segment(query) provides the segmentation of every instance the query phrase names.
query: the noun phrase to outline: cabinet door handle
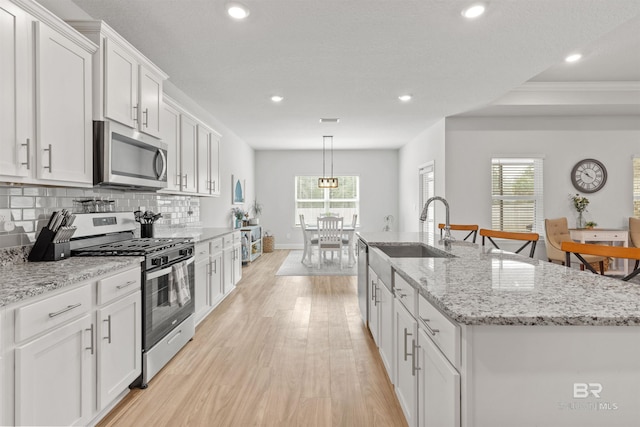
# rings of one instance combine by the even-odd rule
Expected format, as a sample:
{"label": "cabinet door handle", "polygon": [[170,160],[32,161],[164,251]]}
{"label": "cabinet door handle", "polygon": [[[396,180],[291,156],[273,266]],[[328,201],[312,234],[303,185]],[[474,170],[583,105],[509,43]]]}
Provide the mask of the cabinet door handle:
{"label": "cabinet door handle", "polygon": [[26,162],[20,164],[26,166],[26,170],[30,170],[30,140],[28,137],[26,140],[26,143],[20,145],[27,147],[26,148]]}
{"label": "cabinet door handle", "polygon": [[413,334],[409,332],[407,328],[404,328],[404,360],[407,361],[407,357],[410,356],[412,356],[412,353],[408,353],[407,350],[407,340],[408,336],[412,336]]}
{"label": "cabinet door handle", "polygon": [[417,366],[417,360],[418,360],[416,356],[417,355],[417,351],[420,347],[420,346],[416,344],[415,340],[412,340],[412,376],[415,376],[417,371],[419,371],[421,368]]}
{"label": "cabinet door handle", "polygon": [[185,181],[184,185],[185,189],[188,185],[188,176],[186,173],[184,176],[184,183]]}
{"label": "cabinet door handle", "polygon": [[116,286],[117,290],[122,289],[132,285],[133,284],[137,283],[137,282],[133,280],[125,283],[126,284]]}
{"label": "cabinet door handle", "polygon": [[214,179],[212,182],[212,191],[215,192],[216,190],[216,182]]}
{"label": "cabinet door handle", "polygon": [[107,322],[108,324],[108,328],[107,333],[108,331],[108,336],[102,338],[108,340],[108,343],[111,344],[111,315],[108,315],[107,319],[104,319],[103,322]]}
{"label": "cabinet door handle", "polygon": [[176,186],[181,187],[182,185],[182,175],[178,174],[175,176],[177,177],[176,182]]}
{"label": "cabinet door handle", "polygon": [[433,337],[434,336],[439,332],[441,331],[438,329],[432,329],[429,325],[428,323],[430,320],[426,318],[420,317],[420,318],[424,323],[424,324]]}
{"label": "cabinet door handle", "polygon": [[43,166],[44,169],[48,169],[51,174],[52,170],[52,145],[50,144],[49,143],[48,148],[45,148],[44,151],[48,151],[48,154],[49,166]]}
{"label": "cabinet door handle", "polygon": [[52,318],[74,309],[82,305],[80,304],[82,303],[78,303],[76,304],[70,305],[65,308],[58,311],[57,312],[49,313],[49,317]]}
{"label": "cabinet door handle", "polygon": [[213,273],[216,274],[217,272],[217,259],[213,261]]}
{"label": "cabinet door handle", "polygon": [[91,353],[93,356],[94,352],[94,326],[92,322],[90,329],[85,329],[86,331],[90,331],[90,337],[91,343],[90,347],[85,347],[86,350],[91,350]]}
{"label": "cabinet door handle", "polygon": [[134,122],[137,122],[138,120],[138,104],[135,104],[133,107],[133,118]]}
{"label": "cabinet door handle", "polygon": [[143,110],[143,125],[144,127],[148,127],[148,108],[145,108],[144,112]]}

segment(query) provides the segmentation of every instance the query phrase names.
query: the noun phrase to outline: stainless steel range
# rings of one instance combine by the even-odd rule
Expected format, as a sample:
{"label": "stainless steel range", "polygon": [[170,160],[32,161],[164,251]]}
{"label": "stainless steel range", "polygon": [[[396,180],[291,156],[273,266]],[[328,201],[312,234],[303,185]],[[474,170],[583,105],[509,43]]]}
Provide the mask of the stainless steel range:
{"label": "stainless steel range", "polygon": [[[194,244],[190,239],[174,238],[134,238],[134,232],[138,225],[135,221],[133,213],[110,213],[78,214],[75,223],[77,229],[71,244],[71,256],[143,256],[142,267],[142,297],[143,303],[142,318],[142,375],[132,386],[146,388],[149,381],[195,334],[194,310]],[[189,291],[189,298],[178,303],[172,297],[171,281],[179,262],[186,270],[185,280]]]}

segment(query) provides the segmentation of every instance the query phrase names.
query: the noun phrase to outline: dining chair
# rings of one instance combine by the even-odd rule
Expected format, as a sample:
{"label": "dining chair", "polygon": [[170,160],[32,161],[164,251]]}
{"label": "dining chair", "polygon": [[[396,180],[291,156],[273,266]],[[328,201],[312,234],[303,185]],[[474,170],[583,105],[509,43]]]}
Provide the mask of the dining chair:
{"label": "dining chair", "polygon": [[528,246],[531,246],[529,254],[529,257],[533,258],[535,253],[536,246],[539,239],[539,233],[513,232],[508,232],[496,230],[484,229],[480,229],[479,232],[482,237],[482,246],[485,246],[485,238],[489,240],[497,249],[500,249],[494,239],[494,238],[498,239],[515,240],[525,242],[520,248],[515,251],[515,253],[519,253]]}
{"label": "dining chair", "polygon": [[313,232],[308,230],[307,229],[303,214],[300,214],[299,216],[303,238],[304,243],[303,254],[301,261],[304,265],[306,258],[311,263],[311,258],[312,250],[313,246],[317,245],[318,240],[316,235],[315,237]]}
{"label": "dining chair", "polygon": [[[632,246],[640,249],[640,218],[630,217],[629,220],[629,234]],[[636,261],[634,269],[638,269],[640,262],[638,259]]]}
{"label": "dining chair", "polygon": [[347,248],[349,259],[355,260],[355,252],[354,237],[358,214],[353,214],[351,226],[353,229],[353,231],[343,234],[342,242],[343,246]]}
{"label": "dining chair", "polygon": [[[479,226],[475,224],[450,224],[450,230],[457,231],[466,231],[470,232],[462,239],[465,241],[470,237],[472,237],[472,243],[476,243],[477,233],[479,229]],[[437,225],[440,230],[440,236],[442,240],[443,235],[443,231],[445,227],[445,224],[441,223]]]}
{"label": "dining chair", "polygon": [[[566,260],[566,253],[560,248],[563,241],[573,242],[569,231],[567,217],[560,217],[562,218],[550,219],[545,219],[545,244],[547,256],[549,262],[558,262],[565,266]],[[590,263],[598,263],[599,265],[601,274],[604,274],[604,263],[605,257],[586,254],[582,257]],[[581,265],[580,269],[584,269],[584,265]]]}
{"label": "dining chair", "polygon": [[[587,269],[597,274],[596,270],[592,267],[590,262],[584,257],[587,255],[617,258],[640,261],[640,248],[634,247],[627,247],[591,244],[563,241],[560,248],[566,253],[566,265],[571,266],[571,254],[574,254]],[[637,262],[634,270],[626,276],[621,279],[626,282],[640,273]]]}
{"label": "dining chair", "polygon": [[343,229],[343,217],[320,217],[317,219],[318,229],[318,268],[320,268],[323,257],[326,253],[328,251],[332,252],[332,259],[334,252],[337,252],[340,259],[340,267],[342,270],[342,253],[343,245],[342,241]]}

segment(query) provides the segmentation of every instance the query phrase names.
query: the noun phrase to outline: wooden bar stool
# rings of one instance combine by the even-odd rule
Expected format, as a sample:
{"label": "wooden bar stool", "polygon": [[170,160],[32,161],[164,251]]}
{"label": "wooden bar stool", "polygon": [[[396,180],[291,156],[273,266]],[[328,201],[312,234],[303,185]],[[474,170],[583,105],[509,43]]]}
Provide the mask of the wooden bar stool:
{"label": "wooden bar stool", "polygon": [[[587,269],[597,274],[596,270],[584,259],[583,255],[592,255],[604,257],[622,258],[632,260],[640,260],[640,248],[632,247],[626,247],[579,243],[565,241],[561,243],[561,249],[566,252],[566,265],[570,267],[570,255],[573,253]],[[630,274],[622,278],[623,281],[627,281],[639,274],[640,269],[636,267]]]}
{"label": "wooden bar stool", "polygon": [[485,237],[498,249],[500,249],[493,238],[513,240],[524,241],[525,243],[514,253],[519,253],[530,244],[531,246],[529,257],[533,258],[534,256],[536,245],[539,239],[539,233],[509,232],[486,229],[480,229],[480,234],[482,237],[482,245],[485,246]]}
{"label": "wooden bar stool", "polygon": [[[463,240],[465,241],[472,236],[472,242],[475,243],[479,226],[474,224],[450,224],[450,230],[461,231],[469,231],[469,233],[465,236]],[[441,223],[437,225],[440,230],[440,237],[442,238],[443,231],[445,227],[445,224]]]}

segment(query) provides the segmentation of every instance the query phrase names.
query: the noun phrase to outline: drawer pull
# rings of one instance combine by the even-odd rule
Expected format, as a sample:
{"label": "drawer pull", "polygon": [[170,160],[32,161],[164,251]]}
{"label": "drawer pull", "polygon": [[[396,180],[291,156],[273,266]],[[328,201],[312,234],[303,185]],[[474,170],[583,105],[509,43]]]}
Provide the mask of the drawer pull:
{"label": "drawer pull", "polygon": [[80,304],[82,303],[78,303],[76,304],[67,306],[67,307],[59,311],[53,313],[49,313],[49,317],[52,318],[53,318],[64,313],[69,311],[82,305]]}
{"label": "drawer pull", "polygon": [[108,336],[102,338],[108,340],[108,343],[111,344],[111,315],[108,315],[107,319],[104,319],[103,322],[107,322],[108,324]]}
{"label": "drawer pull", "polygon": [[90,350],[92,355],[94,354],[94,326],[92,322],[90,329],[86,329],[86,331],[90,331],[91,335],[91,343],[90,347],[85,347],[85,349]]}
{"label": "drawer pull", "polygon": [[418,358],[416,357],[417,353],[417,349],[421,347],[415,343],[415,340],[412,340],[412,376],[415,376],[417,371],[421,370],[421,368],[417,366],[417,362]]}
{"label": "drawer pull", "polygon": [[428,325],[429,319],[421,317],[420,318],[424,323],[424,324],[433,337],[434,336],[439,332],[441,331],[438,329],[433,329]]}
{"label": "drawer pull", "polygon": [[138,282],[134,281],[129,281],[125,283],[126,284],[116,286],[117,289],[122,289]]}

